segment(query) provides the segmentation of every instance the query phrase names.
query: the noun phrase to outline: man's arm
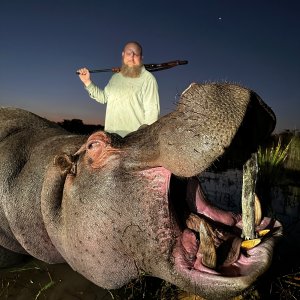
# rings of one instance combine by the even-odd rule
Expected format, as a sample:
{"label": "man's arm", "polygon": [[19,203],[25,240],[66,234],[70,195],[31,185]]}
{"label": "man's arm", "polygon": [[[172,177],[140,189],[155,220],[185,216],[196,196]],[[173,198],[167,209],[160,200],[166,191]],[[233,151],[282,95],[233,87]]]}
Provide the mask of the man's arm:
{"label": "man's arm", "polygon": [[145,124],[149,125],[155,122],[159,118],[160,110],[158,87],[156,80],[152,74],[151,76],[145,84],[144,90],[143,91],[143,95],[144,99],[143,99],[145,114]]}
{"label": "man's arm", "polygon": [[85,88],[89,94],[90,97],[98,102],[103,104],[107,102],[105,91],[101,89],[92,82],[87,86],[85,86]]}
{"label": "man's arm", "polygon": [[105,95],[105,92],[102,90],[91,81],[90,74],[89,70],[86,68],[82,68],[78,70],[77,70],[80,79],[83,83],[85,87],[85,88],[89,94],[90,97],[95,100],[103,104],[107,102]]}

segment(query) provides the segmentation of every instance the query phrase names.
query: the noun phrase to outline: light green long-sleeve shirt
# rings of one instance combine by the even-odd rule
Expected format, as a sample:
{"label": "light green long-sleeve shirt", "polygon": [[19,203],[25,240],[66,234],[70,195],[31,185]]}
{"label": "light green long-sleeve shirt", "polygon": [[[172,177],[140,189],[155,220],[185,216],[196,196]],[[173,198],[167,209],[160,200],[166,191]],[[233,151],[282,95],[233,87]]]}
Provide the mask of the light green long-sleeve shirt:
{"label": "light green long-sleeve shirt", "polygon": [[155,77],[143,67],[140,76],[136,78],[124,77],[120,72],[113,75],[106,87],[102,90],[92,82],[91,84],[86,87],[90,97],[103,104],[107,103],[105,121],[105,130],[111,133],[116,133],[123,137],[131,132],[135,131],[142,125],[146,124],[150,125],[158,119],[160,110],[158,87]]}

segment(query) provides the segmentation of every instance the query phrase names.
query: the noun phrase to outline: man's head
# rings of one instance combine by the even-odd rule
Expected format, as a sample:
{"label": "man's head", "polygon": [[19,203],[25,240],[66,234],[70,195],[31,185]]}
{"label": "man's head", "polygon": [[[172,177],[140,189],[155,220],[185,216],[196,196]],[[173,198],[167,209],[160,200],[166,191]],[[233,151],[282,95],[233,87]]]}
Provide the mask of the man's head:
{"label": "man's head", "polygon": [[142,60],[143,60],[142,51],[142,46],[137,42],[128,42],[125,46],[122,52],[122,65],[121,72],[124,76],[129,77],[139,77],[143,63]]}

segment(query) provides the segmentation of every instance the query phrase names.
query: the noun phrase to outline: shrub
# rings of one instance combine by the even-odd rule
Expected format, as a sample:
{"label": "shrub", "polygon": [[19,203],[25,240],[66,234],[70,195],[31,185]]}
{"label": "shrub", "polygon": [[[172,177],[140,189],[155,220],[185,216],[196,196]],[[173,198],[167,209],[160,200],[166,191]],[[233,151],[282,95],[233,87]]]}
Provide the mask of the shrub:
{"label": "shrub", "polygon": [[293,140],[293,137],[290,141],[286,146],[282,145],[280,137],[276,145],[273,145],[269,147],[265,148],[259,147],[258,152],[258,165],[259,169],[258,176],[260,183],[264,185],[264,189],[270,187],[278,183],[281,178],[283,174],[283,169],[284,163],[288,156],[290,146]]}

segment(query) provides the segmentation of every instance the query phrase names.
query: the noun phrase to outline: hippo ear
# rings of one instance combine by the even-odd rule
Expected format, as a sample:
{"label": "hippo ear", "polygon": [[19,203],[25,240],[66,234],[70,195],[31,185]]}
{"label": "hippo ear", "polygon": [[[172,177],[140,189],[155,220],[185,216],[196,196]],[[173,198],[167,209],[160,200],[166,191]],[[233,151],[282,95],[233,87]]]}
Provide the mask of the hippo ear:
{"label": "hippo ear", "polygon": [[73,165],[73,157],[69,155],[65,154],[63,154],[55,156],[54,161],[54,165],[55,165],[60,168],[61,172],[64,173],[68,173],[71,169]]}
{"label": "hippo ear", "polygon": [[262,140],[268,136],[274,128],[275,122],[275,116],[271,109],[260,99],[258,95],[247,89],[236,85],[226,84],[191,84],[182,95],[175,111],[161,118],[155,123],[132,134],[125,138],[126,147],[130,149],[129,166],[145,168],[146,167],[163,166],[176,175],[187,177],[197,175],[213,164],[227,151],[234,139],[236,144],[246,143],[252,152]]}

